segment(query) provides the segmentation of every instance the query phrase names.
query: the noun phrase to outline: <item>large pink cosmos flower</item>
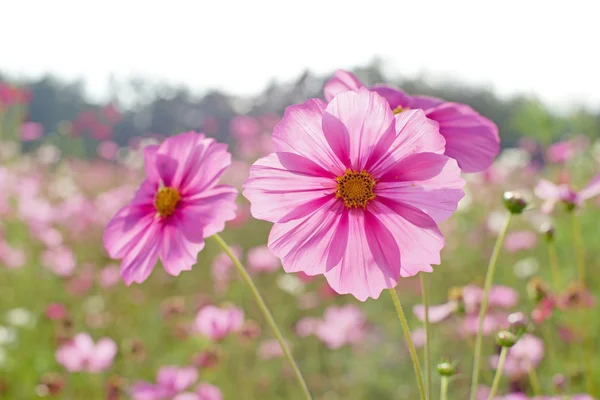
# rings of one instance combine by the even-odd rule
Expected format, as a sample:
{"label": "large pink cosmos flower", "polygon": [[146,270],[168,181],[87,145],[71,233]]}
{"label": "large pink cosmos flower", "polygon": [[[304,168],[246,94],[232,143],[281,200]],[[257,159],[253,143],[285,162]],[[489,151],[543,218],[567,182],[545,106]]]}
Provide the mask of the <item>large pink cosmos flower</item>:
{"label": "large pink cosmos flower", "polygon": [[204,238],[224,230],[225,222],[235,218],[235,200],[237,192],[232,186],[215,185],[231,161],[231,156],[226,150],[226,146],[195,132],[187,132],[168,138],[160,145],[147,146],[144,151],[146,179],[136,193],[132,202],[121,209],[109,223],[104,234],[104,246],[112,258],[122,259],[121,274],[127,285],[133,282],[141,283],[148,278],[159,256],[167,273],[176,276],[185,270],[190,270],[196,261],[198,252],[204,248]]}
{"label": "large pink cosmos flower", "polygon": [[432,272],[431,264],[439,264],[444,239],[436,224],[449,218],[456,209],[458,201],[464,196],[462,179],[456,161],[443,155],[445,140],[439,133],[435,122],[426,118],[421,110],[411,110],[394,115],[384,98],[363,88],[359,91],[341,93],[328,104],[318,99],[312,99],[303,104],[288,107],[282,120],[274,129],[273,140],[276,152],[257,161],[250,170],[250,176],[244,187],[244,195],[251,201],[251,211],[254,217],[274,222],[268,244],[271,251],[280,258],[286,272],[304,272],[308,275],[324,274],[331,287],[340,294],[350,293],[363,302],[369,297],[377,298],[384,288],[394,288],[400,276],[412,276],[421,271]]}
{"label": "large pink cosmos flower", "polygon": [[[399,113],[409,109],[422,109],[427,117],[439,123],[439,132],[446,139],[445,154],[450,157],[456,159],[463,172],[480,172],[485,170],[490,166],[500,150],[500,140],[497,127],[493,122],[479,114],[469,106],[462,104],[447,102],[437,98],[426,96],[410,96],[399,89],[388,85],[375,85],[369,89],[378,93],[386,99],[394,113]],[[336,95],[349,90],[354,91],[364,87],[363,83],[352,73],[338,69],[324,87],[325,98],[329,101]]]}
{"label": "large pink cosmos flower", "polygon": [[101,372],[110,367],[117,352],[117,347],[114,341],[108,338],[102,338],[95,344],[90,336],[86,333],[81,333],[76,335],[73,339],[60,347],[56,353],[56,361],[71,372],[76,372],[85,371],[94,373]]}

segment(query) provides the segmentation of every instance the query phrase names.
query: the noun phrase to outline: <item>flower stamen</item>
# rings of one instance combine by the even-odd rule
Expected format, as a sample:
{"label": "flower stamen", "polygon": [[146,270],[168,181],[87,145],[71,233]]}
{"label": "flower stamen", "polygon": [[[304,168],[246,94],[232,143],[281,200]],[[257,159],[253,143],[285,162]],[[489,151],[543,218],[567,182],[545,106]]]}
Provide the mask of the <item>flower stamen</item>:
{"label": "flower stamen", "polygon": [[171,187],[162,187],[157,191],[155,198],[154,205],[158,213],[163,217],[167,217],[173,214],[181,198],[179,192],[175,189]]}
{"label": "flower stamen", "polygon": [[373,191],[376,181],[367,171],[355,172],[349,169],[347,169],[344,175],[336,178],[337,184],[336,197],[342,199],[347,208],[357,208],[359,207],[365,209],[367,204],[376,197],[375,193]]}

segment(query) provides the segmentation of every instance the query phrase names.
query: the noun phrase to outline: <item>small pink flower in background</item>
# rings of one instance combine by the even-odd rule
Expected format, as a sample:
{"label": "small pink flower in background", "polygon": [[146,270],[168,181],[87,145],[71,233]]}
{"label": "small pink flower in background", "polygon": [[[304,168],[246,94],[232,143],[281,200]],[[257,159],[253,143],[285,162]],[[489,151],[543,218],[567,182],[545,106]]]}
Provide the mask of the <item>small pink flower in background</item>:
{"label": "small pink flower in background", "polygon": [[104,159],[109,160],[114,160],[118,154],[119,150],[119,147],[117,143],[111,140],[105,140],[98,144],[97,151],[98,156]]}
{"label": "small pink flower in background", "polygon": [[20,130],[20,139],[25,142],[39,140],[44,134],[44,128],[41,124],[34,122],[26,122],[21,125]]}
{"label": "small pink flower in background", "polygon": [[[400,113],[413,109],[420,109],[424,110],[426,117],[439,123],[439,132],[444,137],[446,142],[444,154],[456,160],[463,172],[480,172],[486,170],[500,151],[498,129],[493,122],[479,114],[469,106],[462,104],[447,102],[440,99],[426,96],[410,96],[399,89],[386,85],[376,85],[369,89],[384,97],[394,113]],[[324,87],[325,98],[330,102],[336,95],[350,90],[356,91],[364,87],[363,83],[352,73],[339,69]]]}
{"label": "small pink flower in background", "polygon": [[[524,334],[517,342],[514,346],[509,348],[503,371],[505,375],[515,378],[526,376],[530,368],[536,368],[544,356],[544,344],[542,340],[530,334]],[[497,368],[499,355],[495,355],[490,358],[490,364],[493,368]]]}
{"label": "small pink flower in background", "polygon": [[94,271],[95,267],[91,264],[88,263],[83,266],[66,284],[66,289],[70,294],[80,296],[87,294],[93,287],[94,281]]}
{"label": "small pink flower in background", "polygon": [[183,393],[175,397],[173,400],[222,400],[223,396],[220,389],[218,387],[208,383],[202,383],[198,385],[194,393],[190,392]]}
{"label": "small pink flower in background", "polygon": [[131,386],[130,391],[133,400],[170,400],[177,395],[182,393],[186,390],[198,380],[198,371],[193,367],[164,366],[159,369],[156,380],[156,384],[143,381],[137,382]]}
{"label": "small pink flower in background", "polygon": [[303,104],[288,107],[282,120],[275,128],[272,139],[277,152],[257,161],[251,168],[250,177],[244,186],[244,196],[250,200],[253,217],[274,222],[269,239],[269,248],[282,262],[284,270],[289,273],[302,271],[310,275],[324,274],[330,286],[340,294],[350,293],[363,302],[369,297],[378,298],[383,289],[396,287],[399,277],[413,276],[421,271],[432,272],[432,264],[439,264],[444,239],[436,224],[448,219],[456,209],[459,200],[464,196],[462,179],[456,161],[443,155],[445,141],[438,131],[436,123],[426,118],[421,110],[406,111],[395,116],[384,98],[375,93],[363,90],[338,94],[329,104],[315,98]]}
{"label": "small pink flower in background", "polygon": [[26,262],[26,255],[24,250],[15,248],[8,244],[4,239],[0,237],[0,259],[6,267],[11,268],[20,268],[24,266]]}
{"label": "small pink flower in background", "polygon": [[545,201],[541,208],[542,212],[547,213],[551,213],[558,202],[562,202],[570,206],[577,207],[581,207],[585,201],[594,197],[600,195],[600,173],[591,179],[587,186],[580,191],[577,192],[566,184],[556,185],[553,183],[544,179],[540,180],[534,189],[534,192],[536,196]]}
{"label": "small pink flower in background", "polygon": [[63,237],[61,233],[56,229],[48,226],[32,224],[32,226],[30,226],[32,235],[36,236],[44,245],[50,248],[58,246],[63,243]]}
{"label": "small pink flower in background", "polygon": [[90,372],[95,373],[104,371],[110,367],[117,352],[117,347],[115,342],[108,338],[102,338],[95,344],[93,340],[87,333],[79,333],[72,340],[59,347],[56,353],[56,361],[70,372]]}
{"label": "small pink flower in background", "polygon": [[552,163],[565,163],[571,160],[578,154],[584,151],[589,145],[589,139],[584,136],[580,135],[569,140],[560,141],[553,144],[546,150],[547,160]]}
{"label": "small pink flower in background", "polygon": [[63,304],[59,303],[51,303],[46,307],[45,312],[46,317],[51,320],[61,320],[65,319],[68,315],[68,313],[67,309]]}
{"label": "small pink flower in background", "polygon": [[284,355],[284,353],[279,343],[276,339],[270,339],[262,342],[258,347],[257,352],[260,358],[265,359],[263,360],[268,360],[280,357]]}
{"label": "small pink flower in background", "polygon": [[364,313],[357,307],[353,305],[346,305],[341,307],[333,306],[328,307],[325,311],[324,317],[319,323],[315,330],[315,335],[331,349],[338,349],[346,345],[350,345],[355,344],[361,341],[364,335],[364,331],[366,320]]}
{"label": "small pink flower in background", "polygon": [[312,317],[304,317],[298,321],[295,328],[296,333],[300,337],[306,337],[315,334],[316,331],[320,323],[319,319]]}
{"label": "small pink flower in background", "polygon": [[235,199],[238,193],[232,186],[216,185],[223,172],[230,164],[231,156],[226,150],[226,146],[195,132],[188,132],[167,138],[161,145],[147,146],[144,151],[146,178],[130,204],[122,208],[109,223],[104,234],[104,245],[112,259],[121,259],[121,274],[126,284],[141,283],[149,277],[159,257],[167,273],[174,276],[191,269],[196,262],[198,253],[204,248],[204,239],[224,230],[225,222],[235,217]]}
{"label": "small pink flower in background", "polygon": [[420,348],[424,346],[425,345],[427,340],[425,328],[417,328],[411,332],[411,336],[414,344],[416,348]]}
{"label": "small pink flower in background", "polygon": [[108,104],[102,108],[101,112],[107,122],[112,125],[117,124],[122,119],[122,115],[118,108],[113,104]]}
{"label": "small pink flower in background", "polygon": [[249,116],[242,115],[238,115],[231,120],[230,124],[230,128],[231,132],[236,139],[250,139],[256,136],[259,132],[260,126],[258,122],[253,118]]}
{"label": "small pink flower in background", "polygon": [[76,261],[73,252],[69,249],[63,246],[57,246],[44,251],[41,256],[41,262],[44,267],[52,271],[57,275],[63,277],[71,276],[74,272],[76,267]]}
{"label": "small pink flower in background", "polygon": [[202,128],[203,131],[208,135],[215,135],[219,130],[219,121],[216,117],[210,116],[206,116],[203,121]]}
{"label": "small pink flower in background", "polygon": [[278,270],[280,263],[278,258],[272,254],[267,246],[261,246],[250,249],[247,254],[247,261],[248,267],[251,271],[256,272],[270,272]]}
{"label": "small pink flower in background", "polygon": [[538,238],[538,234],[532,231],[513,231],[508,234],[505,240],[504,247],[508,252],[513,253],[517,252],[521,250],[525,250],[534,248],[537,244]]}
{"label": "small pink flower in background", "polygon": [[531,314],[532,319],[536,324],[540,324],[552,316],[554,310],[556,306],[555,300],[551,297],[544,297],[537,303]]}
{"label": "small pink flower in background", "polygon": [[[227,288],[229,282],[231,278],[233,263],[228,255],[224,251],[214,258],[211,271],[215,286],[215,290],[218,292],[224,292]],[[240,260],[242,253],[241,247],[237,245],[232,245],[231,249],[235,256]]]}
{"label": "small pink flower in background", "polygon": [[242,310],[236,307],[220,308],[210,305],[201,309],[197,314],[194,325],[194,330],[215,341],[220,341],[230,334],[241,330],[244,322],[244,314]]}
{"label": "small pink flower in background", "polygon": [[108,288],[112,287],[116,285],[120,282],[120,273],[118,265],[111,264],[104,267],[99,273],[98,279],[100,286],[104,288]]}

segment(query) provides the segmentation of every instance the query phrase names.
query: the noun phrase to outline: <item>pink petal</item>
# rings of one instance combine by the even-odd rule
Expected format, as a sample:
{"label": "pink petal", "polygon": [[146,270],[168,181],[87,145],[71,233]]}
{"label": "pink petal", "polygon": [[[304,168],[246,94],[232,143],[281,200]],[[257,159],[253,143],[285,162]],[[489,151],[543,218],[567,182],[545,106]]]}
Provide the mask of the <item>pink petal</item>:
{"label": "pink petal", "polygon": [[579,196],[581,200],[586,200],[600,195],[600,174],[598,174],[590,181],[586,187],[579,192]]}
{"label": "pink petal", "polygon": [[230,221],[236,218],[236,211],[237,207],[235,203],[238,193],[236,189],[227,185],[218,185],[193,196],[182,200],[181,205],[180,220],[179,227],[187,239],[195,243],[203,242],[203,238],[211,236],[224,230],[226,220]]}
{"label": "pink petal", "polygon": [[152,224],[155,222],[155,211],[148,206],[125,206],[114,216],[108,224],[104,233],[103,238],[104,246],[111,258],[119,259],[125,256],[136,246]]}
{"label": "pink petal", "polygon": [[365,86],[353,73],[347,71],[341,70],[337,70],[332,78],[328,80],[324,87],[324,94],[327,101],[331,101],[337,94],[342,93],[349,91],[355,91]]}
{"label": "pink petal", "polygon": [[183,218],[180,213],[174,215],[164,226],[162,232],[160,258],[164,268],[170,275],[177,276],[183,271],[191,270],[193,265],[197,263],[197,255],[204,247],[204,242],[196,243],[189,241],[184,235],[180,228],[181,226],[179,221]]}
{"label": "pink petal", "polygon": [[302,218],[295,219],[284,223],[278,223],[274,225],[269,236],[268,246],[272,253],[281,259],[283,267],[286,272],[297,272],[301,271],[309,275],[314,275],[323,273],[329,268],[339,263],[341,256],[345,249],[345,242],[348,235],[347,217],[343,203],[331,195],[322,205],[313,207],[311,212]]}
{"label": "pink petal", "polygon": [[553,183],[542,178],[535,187],[534,190],[535,195],[541,199],[548,200],[553,200],[557,201],[560,200],[561,188]]}
{"label": "pink petal", "polygon": [[368,170],[376,179],[385,174],[401,160],[415,153],[431,152],[432,153],[443,154],[445,143],[443,136],[439,134],[438,124],[436,122],[426,118],[422,110],[409,110],[396,115],[396,128],[397,135],[384,156],[378,160]]}
{"label": "pink petal", "polygon": [[91,358],[89,359],[88,370],[91,372],[99,372],[104,370],[111,366],[114,358],[117,353],[117,346],[113,340],[106,338],[102,338],[104,339],[99,340],[94,349]]}
{"label": "pink petal", "polygon": [[377,93],[384,98],[388,103],[391,109],[393,110],[400,106],[404,108],[416,108],[414,107],[410,107],[411,99],[408,95],[401,90],[392,86],[388,85],[376,85],[370,88],[373,91]]}
{"label": "pink petal", "polygon": [[[429,322],[433,323],[437,323],[442,321],[450,317],[455,311],[457,307],[457,302],[449,302],[444,304],[430,306],[428,314],[429,318]],[[417,318],[421,321],[425,322],[425,308],[422,304],[418,304],[413,307],[413,312]]]}
{"label": "pink petal", "polygon": [[463,188],[465,181],[459,177],[461,172],[458,167],[456,161],[443,155],[432,153],[418,153],[407,157],[399,162],[382,177],[375,187],[376,195],[398,202],[416,207],[439,223],[449,218],[456,210],[458,203],[464,196]]}
{"label": "pink petal", "polygon": [[[355,171],[361,171],[365,169],[372,155],[377,155],[376,159],[380,158],[389,147],[395,136],[395,121],[393,113],[385,99],[377,94],[366,89],[362,89],[356,92],[347,92],[339,94],[328,104],[323,117],[323,130],[330,145],[340,160]],[[382,146],[377,145],[383,140]]]}
{"label": "pink petal", "polygon": [[356,209],[349,209],[348,241],[345,252],[339,264],[324,274],[330,286],[337,292],[341,294],[351,294],[361,301],[365,301],[369,297],[377,299],[383,289],[392,288],[396,285],[400,272],[400,254],[398,248],[398,244],[385,224],[368,211]]}
{"label": "pink petal", "polygon": [[490,289],[488,300],[489,307],[499,307],[508,309],[513,307],[517,305],[519,297],[518,293],[512,288],[507,286],[499,285],[493,285]]}
{"label": "pink petal", "polygon": [[453,103],[445,103],[425,112],[427,117],[439,123],[439,130],[446,140],[446,147],[445,154],[457,160],[458,164],[464,172],[480,172],[488,168],[500,151],[500,140],[497,127],[493,122],[479,114],[469,106]]}
{"label": "pink petal", "polygon": [[185,392],[183,393],[181,393],[174,397],[173,400],[203,400],[197,393]]}
{"label": "pink petal", "polygon": [[327,104],[319,99],[312,99],[302,104],[287,107],[281,120],[275,127],[273,133],[273,142],[276,152],[294,153],[317,164],[324,170],[337,177],[344,174],[346,167],[337,157],[330,146],[322,130],[322,117]]}
{"label": "pink petal", "polygon": [[130,393],[133,400],[161,400],[164,398],[163,394],[163,390],[157,385],[152,384],[148,382],[139,381],[131,385],[130,389]]}
{"label": "pink petal", "polygon": [[198,400],[222,400],[223,398],[221,391],[217,386],[210,384],[206,383],[202,383],[197,386],[196,393],[199,395]]}
{"label": "pink petal", "polygon": [[56,352],[56,361],[60,364],[66,369],[71,372],[75,372],[82,371],[86,360],[83,356],[78,348],[71,343],[67,343],[58,348]]}
{"label": "pink petal", "polygon": [[243,194],[251,203],[251,213],[256,218],[276,222],[300,206],[322,198],[335,192],[336,182],[333,175],[325,177],[325,172],[317,165],[305,158],[291,153],[276,153],[260,159],[251,167],[249,179],[245,182]]}
{"label": "pink petal", "polygon": [[141,283],[147,279],[155,266],[158,258],[161,247],[161,228],[159,223],[153,223],[148,228],[138,239],[138,242],[129,248],[129,252],[123,259],[121,263],[121,274],[126,284],[129,285],[134,282]]}

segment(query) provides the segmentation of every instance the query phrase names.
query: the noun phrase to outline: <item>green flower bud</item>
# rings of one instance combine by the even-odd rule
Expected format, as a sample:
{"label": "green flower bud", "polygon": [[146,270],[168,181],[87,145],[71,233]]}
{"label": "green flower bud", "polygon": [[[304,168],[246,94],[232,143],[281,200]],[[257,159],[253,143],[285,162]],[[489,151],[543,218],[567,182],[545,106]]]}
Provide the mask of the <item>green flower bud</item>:
{"label": "green flower bud", "polygon": [[503,201],[505,206],[511,214],[521,214],[528,205],[527,201],[523,195],[517,192],[508,191],[503,194]]}
{"label": "green flower bud", "polygon": [[449,377],[453,376],[455,372],[455,365],[454,363],[446,362],[440,362],[437,366],[437,370],[440,375],[440,376]]}
{"label": "green flower bud", "polygon": [[496,337],[496,341],[500,346],[509,348],[513,346],[517,341],[518,339],[516,335],[508,331],[499,331]]}

